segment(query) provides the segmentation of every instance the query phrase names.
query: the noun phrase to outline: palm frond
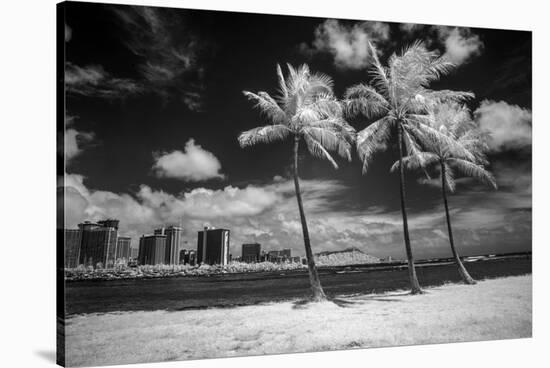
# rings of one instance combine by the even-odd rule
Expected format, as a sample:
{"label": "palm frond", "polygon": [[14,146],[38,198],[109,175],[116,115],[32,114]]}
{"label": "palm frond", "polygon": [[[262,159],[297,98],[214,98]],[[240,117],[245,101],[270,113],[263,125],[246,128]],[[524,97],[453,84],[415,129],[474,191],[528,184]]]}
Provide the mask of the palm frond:
{"label": "palm frond", "polygon": [[391,135],[391,131],[392,121],[386,116],[374,122],[357,134],[356,146],[358,154],[362,162],[362,171],[365,175],[368,169],[368,165],[376,152],[386,149],[386,145]]}
{"label": "palm frond", "polygon": [[312,138],[319,143],[325,148],[330,151],[334,151],[338,153],[341,157],[345,157],[349,161],[351,161],[351,145],[344,134],[332,128],[329,129],[321,127],[315,126],[308,126],[303,128],[303,133],[308,136]]}
{"label": "palm frond", "polygon": [[279,92],[281,96],[280,98],[280,102],[285,103],[288,97],[288,90],[286,82],[281,68],[279,64],[278,63],[276,69],[277,73],[279,88]]}
{"label": "palm frond", "polygon": [[354,128],[341,118],[335,117],[337,118],[328,118],[312,122],[307,125],[310,127],[315,127],[324,129],[328,129],[336,132],[347,141],[351,144],[354,144],[356,139],[356,132]]}
{"label": "palm frond", "polygon": [[289,95],[294,96],[305,95],[307,92],[308,84],[308,80],[310,75],[309,71],[309,67],[305,64],[300,65],[296,70],[291,64],[287,63],[287,66],[289,70],[289,75],[286,80],[287,88]]}
{"label": "palm frond", "polygon": [[347,115],[354,116],[362,114],[368,117],[378,116],[388,111],[389,106],[387,100],[371,86],[364,84],[357,84],[347,89],[344,96],[344,104]]}
{"label": "palm frond", "polygon": [[419,94],[423,96],[426,100],[431,101],[436,103],[453,102],[462,103],[475,97],[474,93],[466,91],[438,90],[436,91],[423,89]]}
{"label": "palm frond", "polygon": [[331,94],[332,92],[334,83],[331,77],[325,74],[316,72],[310,74],[308,79],[309,83],[309,93],[313,95],[322,94]]}
{"label": "palm frond", "polygon": [[454,177],[454,173],[452,169],[447,163],[443,163],[444,166],[445,164],[445,179],[446,187],[451,193],[455,191],[456,185]]}
{"label": "palm frond", "polygon": [[373,59],[372,67],[368,69],[368,73],[372,78],[373,84],[384,97],[389,97],[388,93],[390,87],[390,83],[387,69],[383,67],[378,58],[377,51],[373,44],[369,40],[368,43],[369,51]]}
{"label": "palm frond", "polygon": [[260,143],[269,143],[283,140],[291,134],[292,132],[287,126],[279,124],[274,125],[270,125],[254,128],[241,133],[238,138],[239,143],[241,147],[251,146]]}
{"label": "palm frond", "polygon": [[319,116],[326,117],[341,117],[343,114],[343,108],[341,102],[337,100],[335,96],[331,93],[321,93],[307,103],[302,104],[302,108],[306,108],[311,109],[317,112]]}
{"label": "palm frond", "polygon": [[481,165],[487,165],[488,161],[485,152],[489,151],[488,138],[488,134],[480,129],[475,128],[468,130],[464,131],[461,136],[458,137],[458,143],[464,147],[470,152],[472,153],[475,158],[474,162]]}
{"label": "palm frond", "polygon": [[456,65],[445,57],[436,57],[431,58],[428,63],[425,64],[425,72],[429,74],[429,82],[439,80],[443,76],[448,74],[456,68]]}
{"label": "palm frond", "polygon": [[313,156],[324,159],[328,160],[332,164],[335,169],[339,169],[337,164],[328,151],[324,148],[322,144],[306,132],[304,135],[304,139],[307,147],[309,151]]}
{"label": "palm frond", "polygon": [[451,158],[446,161],[451,164],[462,174],[468,177],[475,178],[484,183],[497,189],[496,181],[492,174],[482,166],[469,161],[458,158]]}
{"label": "palm frond", "polygon": [[[405,169],[413,171],[414,170],[427,168],[431,165],[438,162],[439,160],[438,156],[430,152],[419,152],[418,154],[410,156],[403,157],[403,166]],[[399,160],[396,160],[390,169],[390,172],[395,172],[399,167]]]}
{"label": "palm frond", "polygon": [[402,136],[406,151],[408,156],[420,154],[421,149],[417,141],[419,140],[418,137],[422,135],[413,126],[403,125],[403,132]]}
{"label": "palm frond", "polygon": [[277,103],[268,93],[264,92],[258,92],[258,94],[253,93],[248,91],[243,91],[243,93],[247,98],[255,103],[255,108],[257,108],[270,119],[271,122],[275,124],[284,124],[287,122],[287,118],[285,112],[281,109]]}
{"label": "palm frond", "polygon": [[462,145],[450,136],[446,135],[440,131],[430,126],[421,124],[423,125],[418,125],[418,130],[422,132],[423,136],[423,144],[429,151],[436,152],[442,155],[447,152],[446,157],[452,156],[465,159],[471,161],[475,161],[475,155]]}

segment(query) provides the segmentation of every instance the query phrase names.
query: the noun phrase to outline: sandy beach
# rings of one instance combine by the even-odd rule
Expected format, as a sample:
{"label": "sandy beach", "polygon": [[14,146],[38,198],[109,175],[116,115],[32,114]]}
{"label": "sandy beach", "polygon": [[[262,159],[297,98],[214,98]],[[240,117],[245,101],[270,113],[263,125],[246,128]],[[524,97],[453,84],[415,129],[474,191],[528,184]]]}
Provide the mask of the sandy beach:
{"label": "sandy beach", "polygon": [[204,310],[124,312],[79,315],[66,320],[66,357],[68,366],[106,365],[266,354],[304,352],[403,345],[532,337],[532,290],[531,275],[525,275],[480,281],[477,285],[450,284],[426,289],[426,294],[413,296],[403,291],[338,298],[322,303],[307,303],[302,300],[232,308],[217,308]]}

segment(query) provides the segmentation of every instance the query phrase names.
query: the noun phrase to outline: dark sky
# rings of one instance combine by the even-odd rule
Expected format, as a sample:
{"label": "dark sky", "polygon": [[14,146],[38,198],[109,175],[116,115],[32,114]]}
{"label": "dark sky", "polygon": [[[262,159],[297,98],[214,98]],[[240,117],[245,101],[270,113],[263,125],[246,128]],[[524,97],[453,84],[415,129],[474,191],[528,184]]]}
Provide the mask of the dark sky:
{"label": "dark sky", "polygon": [[[531,250],[531,32],[343,20],[161,8],[149,8],[68,2],[65,11],[66,85],[66,120],[65,145],[67,201],[67,225],[71,227],[84,220],[114,217],[121,219],[121,233],[134,237],[134,247],[138,236],[162,224],[183,223],[189,248],[196,245],[196,232],[204,224],[232,229],[232,254],[240,255],[240,243],[258,241],[267,249],[291,247],[295,254],[303,254],[301,232],[290,175],[292,152],[290,142],[240,149],[237,140],[239,132],[268,123],[242,94],[242,90],[277,92],[276,63],[308,64],[312,70],[326,73],[334,79],[336,96],[341,97],[345,89],[358,82],[369,82],[366,39],[377,44],[382,62],[418,38],[459,64],[456,70],[431,87],[474,91],[476,98],[469,105],[479,125],[493,134],[489,158],[500,189],[496,191],[467,179],[458,180],[457,192],[450,197],[457,244],[463,255]],[[340,170],[303,152],[300,161],[306,212],[310,225],[314,251],[345,249],[353,245],[377,256],[404,257],[397,176],[388,172],[396,156],[391,150],[378,155],[366,176],[362,176],[358,156],[350,163],[339,160]],[[450,256],[439,187],[419,183],[419,174],[407,172],[408,202],[413,250],[417,257]],[[349,121],[357,130],[363,129],[368,122],[360,118]]]}

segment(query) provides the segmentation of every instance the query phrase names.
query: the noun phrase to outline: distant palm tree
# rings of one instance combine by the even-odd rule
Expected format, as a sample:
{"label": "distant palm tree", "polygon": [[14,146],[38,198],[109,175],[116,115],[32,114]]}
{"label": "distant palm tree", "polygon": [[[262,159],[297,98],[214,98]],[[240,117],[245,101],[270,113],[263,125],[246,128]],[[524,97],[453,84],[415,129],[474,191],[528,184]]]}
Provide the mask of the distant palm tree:
{"label": "distant palm tree", "polygon": [[332,89],[333,81],[329,76],[318,73],[312,73],[305,64],[296,69],[288,64],[289,75],[286,80],[278,64],[277,73],[279,84],[279,94],[274,99],[266,92],[253,93],[246,91],[242,91],[248,98],[256,103],[256,107],[271,121],[270,125],[258,127],[241,133],[238,139],[241,147],[282,140],[290,136],[294,141],[294,173],[293,171],[295,189],[303,233],[304,243],[309,273],[310,282],[314,300],[318,301],[327,299],[321,286],[313,256],[300,188],[298,170],[298,163],[299,143],[303,139],[311,155],[328,160],[336,170],[339,166],[328,151],[335,151],[339,155],[351,161],[351,153],[355,136],[355,130],[343,120],[343,110],[339,101],[334,97]]}
{"label": "distant palm tree", "polygon": [[406,207],[404,173],[402,165],[403,145],[410,155],[419,152],[417,139],[425,135],[430,136],[438,133],[427,125],[426,116],[430,106],[440,101],[460,101],[473,96],[469,93],[445,90],[437,91],[428,89],[429,84],[452,70],[454,65],[434,52],[428,51],[421,42],[415,42],[398,56],[394,53],[389,59],[387,68],[381,65],[374,47],[369,43],[370,54],[373,60],[369,73],[372,78],[371,84],[358,84],[349,88],[345,95],[345,104],[347,113],[352,116],[361,114],[369,118],[377,119],[358,134],[356,147],[363,164],[363,173],[366,173],[368,165],[376,152],[387,149],[388,143],[393,142],[398,146],[399,158],[400,201],[403,222],[404,240],[406,250],[411,288],[411,294],[422,293],[416,274],[409,235]]}
{"label": "distant palm tree", "polygon": [[[453,103],[447,103],[436,105],[432,115],[433,128],[440,134],[433,134],[427,139],[423,140],[425,151],[403,158],[403,166],[409,169],[427,169],[435,165],[440,173],[442,194],[444,203],[449,239],[452,253],[463,281],[468,284],[475,284],[474,280],[469,274],[461,261],[455,246],[453,237],[447,197],[447,191],[454,192],[455,188],[454,176],[456,171],[464,176],[475,178],[497,189],[494,177],[483,167],[488,163],[484,153],[487,149],[486,136],[472,120],[469,110],[464,106]],[[391,170],[395,171],[399,166],[399,162],[395,162]]]}

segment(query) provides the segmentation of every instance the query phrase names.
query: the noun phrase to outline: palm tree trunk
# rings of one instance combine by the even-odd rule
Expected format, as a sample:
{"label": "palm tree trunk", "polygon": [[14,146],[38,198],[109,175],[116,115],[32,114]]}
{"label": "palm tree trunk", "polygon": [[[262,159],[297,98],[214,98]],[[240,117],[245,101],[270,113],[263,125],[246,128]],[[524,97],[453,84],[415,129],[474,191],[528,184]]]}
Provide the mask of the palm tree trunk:
{"label": "palm tree trunk", "polygon": [[326,300],[326,296],[322,288],[315,264],[310,242],[309,233],[305,216],[301,195],[298,172],[298,159],[299,137],[296,135],[294,145],[294,180],[296,196],[298,204],[303,234],[307,262],[311,289],[313,294],[313,300],[318,301]]}
{"label": "palm tree trunk", "polygon": [[405,193],[404,170],[402,161],[403,159],[403,138],[402,125],[399,121],[398,126],[398,136],[399,158],[400,186],[400,193],[401,209],[403,221],[403,226],[405,246],[408,263],[408,268],[412,294],[417,294],[422,293],[416,273],[412,251],[409,236],[407,214],[405,204]]}
{"label": "palm tree trunk", "polygon": [[446,173],[445,164],[441,161],[441,174],[442,192],[444,203],[445,208],[449,239],[452,252],[460,274],[463,280],[467,284],[476,284],[475,280],[470,276],[460,259],[455,247],[453,237],[448,204],[446,189],[447,185],[446,180]]}

